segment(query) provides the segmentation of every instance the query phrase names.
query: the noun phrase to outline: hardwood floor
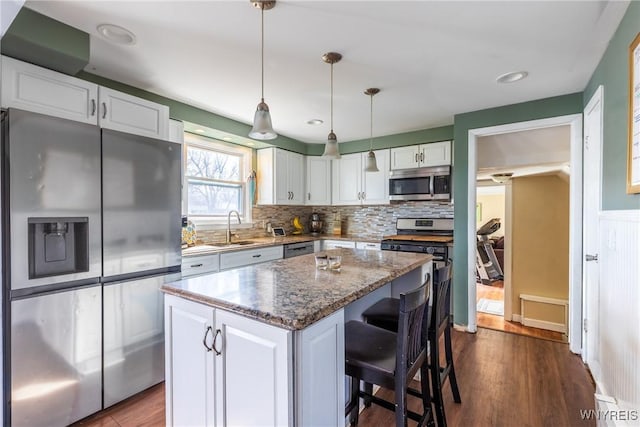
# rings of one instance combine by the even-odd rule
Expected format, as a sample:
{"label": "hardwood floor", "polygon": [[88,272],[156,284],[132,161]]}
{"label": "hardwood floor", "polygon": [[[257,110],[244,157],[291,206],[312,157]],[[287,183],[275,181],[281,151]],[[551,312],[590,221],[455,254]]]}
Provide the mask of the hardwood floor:
{"label": "hardwood floor", "polygon": [[71,426],[80,427],[153,427],[165,425],[165,387],[163,382],[120,403],[74,424]]}
{"label": "hardwood floor", "polygon": [[[447,382],[444,392],[447,420],[449,427],[484,426],[500,427],[519,426],[595,426],[595,421],[582,421],[579,414],[581,409],[594,409],[594,386],[588,373],[579,356],[570,353],[567,344],[480,328],[475,335],[452,330],[455,368],[462,399],[462,404],[455,404]],[[164,383],[80,422],[75,426],[92,427],[116,427],[161,426],[165,425],[164,402]],[[359,427],[394,426],[393,412],[373,405],[361,413]],[[410,398],[411,409],[419,411],[421,407],[418,399]],[[387,399],[392,398],[393,392],[384,391],[379,394]]]}
{"label": "hardwood floor", "polygon": [[[540,338],[562,342],[566,342],[566,336],[560,332],[524,326],[517,322],[505,321],[504,317],[487,313],[477,312],[477,323],[478,327],[492,329],[512,333]],[[504,290],[502,281],[497,281],[490,285],[484,285],[477,282],[477,300],[484,298],[492,300],[504,300]]]}

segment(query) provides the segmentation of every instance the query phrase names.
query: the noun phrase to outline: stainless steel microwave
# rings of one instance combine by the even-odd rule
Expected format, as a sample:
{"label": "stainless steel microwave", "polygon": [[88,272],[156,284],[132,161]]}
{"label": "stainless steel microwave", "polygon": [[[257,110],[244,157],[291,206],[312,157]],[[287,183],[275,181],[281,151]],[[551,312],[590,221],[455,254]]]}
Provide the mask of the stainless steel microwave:
{"label": "stainless steel microwave", "polygon": [[389,192],[390,200],[426,200],[449,201],[451,198],[451,175],[450,166],[440,166],[438,167],[430,167],[401,170],[395,170],[390,172],[389,186]]}

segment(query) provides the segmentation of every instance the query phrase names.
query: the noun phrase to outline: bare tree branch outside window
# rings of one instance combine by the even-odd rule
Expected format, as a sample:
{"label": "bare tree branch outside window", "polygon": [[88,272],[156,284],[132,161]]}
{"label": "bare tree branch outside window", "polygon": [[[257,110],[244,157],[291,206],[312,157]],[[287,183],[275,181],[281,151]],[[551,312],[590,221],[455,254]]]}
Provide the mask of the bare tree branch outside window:
{"label": "bare tree branch outside window", "polygon": [[187,179],[188,214],[199,216],[225,216],[229,210],[237,210],[244,215],[244,208],[243,204],[245,187],[242,171],[242,155],[228,153],[198,146],[187,145],[187,155],[185,169],[185,175]]}

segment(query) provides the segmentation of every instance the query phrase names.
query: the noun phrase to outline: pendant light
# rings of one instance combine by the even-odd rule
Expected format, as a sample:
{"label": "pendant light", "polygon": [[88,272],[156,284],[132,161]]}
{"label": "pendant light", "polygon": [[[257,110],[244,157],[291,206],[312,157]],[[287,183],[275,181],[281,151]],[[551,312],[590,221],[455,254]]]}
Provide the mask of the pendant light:
{"label": "pendant light", "polygon": [[250,138],[261,140],[269,140],[274,139],[278,136],[273,129],[268,105],[264,101],[264,11],[272,9],[275,5],[276,1],[274,0],[269,1],[263,0],[251,2],[257,8],[261,9],[261,85],[262,89],[261,96],[261,100],[257,107],[254,118],[253,127],[248,135]]}
{"label": "pendant light", "polygon": [[373,151],[373,96],[379,93],[380,89],[376,88],[370,88],[366,89],[364,93],[370,97],[370,118],[371,116],[370,125],[370,150],[368,153],[366,163],[365,172],[379,172],[377,165],[375,154]]}
{"label": "pendant light", "polygon": [[337,138],[333,130],[333,65],[342,59],[342,55],[334,52],[329,52],[322,56],[323,61],[331,65],[331,108],[330,112],[331,130],[328,137],[324,152],[322,157],[333,159],[339,159],[340,156]]}

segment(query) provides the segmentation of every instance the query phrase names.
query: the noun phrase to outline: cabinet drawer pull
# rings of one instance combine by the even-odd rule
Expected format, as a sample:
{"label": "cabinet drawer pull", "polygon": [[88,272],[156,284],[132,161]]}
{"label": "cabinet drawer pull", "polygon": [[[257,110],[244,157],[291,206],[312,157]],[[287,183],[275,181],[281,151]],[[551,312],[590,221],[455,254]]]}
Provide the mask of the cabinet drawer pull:
{"label": "cabinet drawer pull", "polygon": [[193,268],[201,267],[204,265],[201,263],[197,264],[194,264],[189,267]]}
{"label": "cabinet drawer pull", "polygon": [[217,329],[215,333],[213,344],[212,343],[212,348],[216,355],[217,356],[221,355],[222,348],[221,350],[219,350],[217,348],[217,339],[220,334],[221,334],[221,330],[219,329]]}
{"label": "cabinet drawer pull", "polygon": [[105,102],[102,103],[103,111],[102,118],[105,119],[107,115],[107,106]]}
{"label": "cabinet drawer pull", "polygon": [[253,258],[257,258],[261,257],[261,254],[257,254],[252,256]]}
{"label": "cabinet drawer pull", "polygon": [[[208,326],[205,332],[202,342],[207,351],[208,352],[212,351],[213,347],[209,347],[207,344],[207,337],[209,333],[210,332],[212,331],[212,327],[210,326]],[[215,338],[214,340],[214,346],[215,344]]]}
{"label": "cabinet drawer pull", "polygon": [[95,99],[91,99],[91,116],[94,116],[96,112],[96,101]]}

